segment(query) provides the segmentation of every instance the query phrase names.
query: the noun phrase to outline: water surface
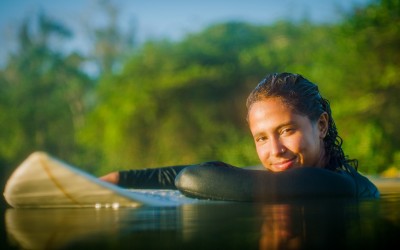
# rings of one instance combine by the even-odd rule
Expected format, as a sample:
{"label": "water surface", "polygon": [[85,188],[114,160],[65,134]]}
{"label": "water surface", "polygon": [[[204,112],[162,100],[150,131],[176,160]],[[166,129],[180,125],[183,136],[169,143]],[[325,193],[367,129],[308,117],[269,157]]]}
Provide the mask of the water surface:
{"label": "water surface", "polygon": [[296,201],[273,203],[237,203],[190,205],[177,207],[145,207],[125,209],[87,209],[4,209],[5,244],[8,248],[21,249],[384,249],[398,242],[400,235],[400,192],[383,193],[380,200],[365,200],[361,201],[336,199]]}

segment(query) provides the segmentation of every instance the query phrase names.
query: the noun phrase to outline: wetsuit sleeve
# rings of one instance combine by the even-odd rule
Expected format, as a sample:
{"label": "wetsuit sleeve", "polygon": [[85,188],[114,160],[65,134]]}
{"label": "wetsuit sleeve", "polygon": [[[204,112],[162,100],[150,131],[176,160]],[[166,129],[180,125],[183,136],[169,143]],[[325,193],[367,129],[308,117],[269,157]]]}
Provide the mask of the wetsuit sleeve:
{"label": "wetsuit sleeve", "polygon": [[220,166],[231,166],[231,165],[218,161],[211,161],[193,165],[187,165],[173,166],[157,168],[142,169],[136,170],[131,170],[119,171],[119,181],[117,185],[126,188],[149,189],[177,189],[175,185],[175,178],[181,171],[187,167],[191,167],[196,166],[201,168],[204,165],[217,167]]}
{"label": "wetsuit sleeve", "polygon": [[243,169],[227,165],[218,166],[205,164],[201,166],[194,166],[188,167],[181,171],[175,180],[175,184],[182,193],[188,196],[199,198],[233,201],[272,201],[297,198],[301,199],[308,198],[343,197],[356,197],[356,186],[354,180],[350,176],[342,175],[326,169],[306,167],[293,169],[282,172],[275,173],[264,170],[251,170]]}
{"label": "wetsuit sleeve", "polygon": [[151,189],[176,189],[175,184],[175,177],[188,165],[183,165],[181,166],[175,166],[158,168],[154,168],[134,170],[129,170],[119,171],[119,181],[117,185],[126,188]]}

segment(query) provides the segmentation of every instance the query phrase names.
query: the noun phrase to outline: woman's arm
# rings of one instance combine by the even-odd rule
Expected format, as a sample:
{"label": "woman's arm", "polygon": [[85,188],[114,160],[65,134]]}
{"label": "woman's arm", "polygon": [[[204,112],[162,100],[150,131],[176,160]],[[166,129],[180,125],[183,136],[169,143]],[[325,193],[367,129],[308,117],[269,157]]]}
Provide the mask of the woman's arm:
{"label": "woman's arm", "polygon": [[231,166],[231,165],[218,161],[211,161],[203,163],[194,165],[181,165],[164,167],[156,168],[152,168],[132,170],[124,170],[116,172],[112,172],[101,177],[98,179],[126,188],[151,189],[176,189],[175,183],[175,179],[178,174],[184,169],[188,167],[208,165],[212,165],[216,167],[221,166]]}
{"label": "woman's arm", "polygon": [[201,198],[235,201],[270,201],[297,198],[345,197],[357,197],[356,184],[352,176],[342,175],[326,169],[306,167],[275,173],[264,170],[247,170],[235,167],[229,166],[202,165],[185,168],[176,178],[175,184],[180,191],[189,196]]}
{"label": "woman's arm", "polygon": [[126,188],[151,189],[176,189],[175,184],[175,178],[179,173],[183,169],[188,165],[183,165],[181,166],[175,166],[158,168],[154,168],[134,170],[125,170],[117,172],[112,172],[99,178],[100,179],[107,182]]}

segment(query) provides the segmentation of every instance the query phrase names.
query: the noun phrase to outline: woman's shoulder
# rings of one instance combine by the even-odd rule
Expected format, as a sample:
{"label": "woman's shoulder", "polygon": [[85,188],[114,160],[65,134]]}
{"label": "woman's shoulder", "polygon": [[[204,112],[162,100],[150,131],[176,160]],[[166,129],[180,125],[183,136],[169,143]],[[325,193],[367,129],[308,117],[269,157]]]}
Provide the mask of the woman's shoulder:
{"label": "woman's shoulder", "polygon": [[379,190],[377,188],[369,179],[360,173],[355,169],[353,167],[349,167],[345,170],[341,169],[336,170],[336,172],[343,175],[347,175],[353,178],[355,182],[357,190],[357,197],[360,198],[379,198],[380,196]]}

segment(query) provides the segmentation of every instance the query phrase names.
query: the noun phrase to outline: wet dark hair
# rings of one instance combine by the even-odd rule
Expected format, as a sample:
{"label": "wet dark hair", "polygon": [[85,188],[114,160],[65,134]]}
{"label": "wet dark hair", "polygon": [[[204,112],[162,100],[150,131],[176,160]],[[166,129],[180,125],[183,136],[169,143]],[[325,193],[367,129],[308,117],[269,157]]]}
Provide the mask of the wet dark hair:
{"label": "wet dark hair", "polygon": [[298,74],[288,73],[275,73],[266,76],[248,96],[246,105],[249,112],[252,105],[257,102],[267,98],[276,97],[280,98],[285,104],[295,112],[308,117],[313,122],[317,122],[322,113],[326,112],[329,118],[328,123],[328,129],[327,134],[324,139],[324,143],[326,156],[326,164],[325,168],[332,170],[343,169],[349,171],[349,167],[351,166],[357,169],[358,165],[358,161],[354,159],[348,159],[345,155],[342,148],[343,140],[338,134],[336,126],[332,116],[330,105],[328,100],[323,98],[320,93],[317,85],[304,78],[304,77]]}

